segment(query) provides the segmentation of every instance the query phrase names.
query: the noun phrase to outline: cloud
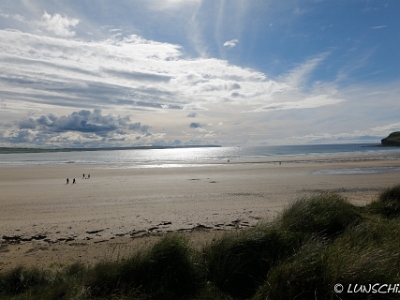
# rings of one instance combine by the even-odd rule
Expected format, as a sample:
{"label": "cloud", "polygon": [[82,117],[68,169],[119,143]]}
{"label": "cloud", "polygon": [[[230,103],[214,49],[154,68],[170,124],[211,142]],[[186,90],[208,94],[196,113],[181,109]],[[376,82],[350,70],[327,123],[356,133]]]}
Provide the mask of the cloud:
{"label": "cloud", "polygon": [[274,103],[268,104],[256,110],[257,111],[275,111],[280,110],[301,109],[309,109],[324,106],[337,104],[345,100],[341,99],[332,98],[327,95],[319,95],[314,97],[310,97],[306,99],[298,101],[291,101]]}
{"label": "cloud", "polygon": [[31,117],[29,119],[20,121],[19,126],[20,129],[38,129],[43,132],[51,132],[58,133],[72,131],[87,133],[93,133],[102,135],[110,132],[128,128],[131,130],[143,130],[143,126],[138,123],[128,125],[129,117],[121,117],[117,115],[102,115],[100,108],[92,111],[86,110],[82,110],[71,114],[58,117],[56,114],[43,115],[37,118]]}
{"label": "cloud", "polygon": [[388,27],[385,25],[379,25],[381,26],[370,27],[373,29],[382,29]]}
{"label": "cloud", "polygon": [[12,129],[3,132],[0,137],[0,141],[4,143],[35,143],[36,145],[57,146],[74,145],[78,140],[80,146],[91,145],[100,146],[109,143],[123,142],[134,141],[149,137],[153,134],[149,132],[150,126],[139,123],[141,122],[131,123],[129,116],[122,117],[118,115],[110,114],[103,114],[99,108],[92,111],[88,110],[82,110],[74,112],[68,115],[59,116],[52,113],[35,117],[31,117],[18,121]]}
{"label": "cloud", "polygon": [[[196,117],[196,111],[202,111],[203,122],[217,124],[221,122],[225,126],[217,126],[227,137],[233,129],[231,119],[244,121],[241,112],[256,112],[260,115],[276,110],[284,111],[300,109],[310,109],[335,104],[342,100],[334,98],[331,90],[311,87],[307,92],[302,91],[303,85],[307,84],[310,76],[324,58],[325,53],[309,59],[281,77],[270,79],[260,71],[231,64],[227,61],[213,58],[186,58],[180,45],[149,40],[137,35],[121,37],[112,36],[108,39],[87,41],[59,38],[6,30],[0,30],[2,45],[0,60],[2,66],[0,99],[4,99],[4,109],[0,109],[0,119],[4,121],[11,111],[16,119],[31,113],[39,114],[43,119],[23,119],[14,133],[15,139],[5,139],[10,143],[19,140],[39,144],[71,145],[74,139],[80,146],[110,143],[114,145],[117,140],[122,144],[150,144],[163,138],[185,142],[186,136],[178,134],[176,129],[187,127],[188,123],[173,112],[188,111],[186,117]],[[136,113],[144,114],[153,121],[151,135],[147,126],[138,122],[131,124],[128,119],[123,124],[123,115],[118,119],[120,123],[92,123],[82,111],[89,111],[91,118],[95,115],[94,109],[122,112],[125,116]],[[204,131],[204,125],[194,122],[188,126],[195,130],[205,141],[219,133]],[[75,112],[66,116],[62,109]],[[60,116],[53,121],[52,114]],[[83,127],[79,120],[87,121]],[[7,130],[6,136],[10,137],[11,131]]]}
{"label": "cloud", "polygon": [[203,126],[199,123],[193,122],[189,125],[189,127],[195,129],[200,128]]}
{"label": "cloud", "polygon": [[148,133],[148,131],[150,128],[150,126],[146,125],[141,125],[141,123],[139,122],[132,124],[129,125],[129,130],[132,130],[140,132]]}
{"label": "cloud", "polygon": [[5,14],[0,12],[0,16],[6,18],[10,18],[16,20],[16,21],[25,22],[25,18],[19,14]]}
{"label": "cloud", "polygon": [[104,69],[101,71],[103,71],[108,74],[125,79],[130,80],[142,81],[153,82],[168,82],[173,77],[169,76],[155,73],[150,73],[131,71],[126,71],[116,70]]}
{"label": "cloud", "polygon": [[39,27],[43,28],[47,31],[61,37],[73,37],[76,33],[69,28],[71,27],[75,27],[79,24],[79,20],[74,18],[69,18],[66,16],[63,17],[59,14],[55,14],[53,15],[49,14],[45,11],[41,19],[37,24]]}
{"label": "cloud", "polygon": [[233,39],[229,41],[227,41],[222,45],[225,47],[232,48],[236,46],[239,41],[237,40],[239,39]]}
{"label": "cloud", "polygon": [[366,130],[354,130],[353,132],[331,133],[327,133],[310,134],[302,136],[294,136],[290,137],[291,140],[300,141],[304,142],[305,141],[309,143],[324,143],[336,141],[349,143],[350,142],[358,142],[362,141],[370,143],[380,143],[380,140],[388,135],[391,132],[387,132],[381,133],[383,132],[378,131],[377,132],[375,128],[371,128]]}
{"label": "cloud", "polygon": [[371,129],[374,133],[375,134],[387,135],[388,134],[394,131],[400,131],[400,123],[394,123],[390,124],[382,126],[378,126]]}
{"label": "cloud", "polygon": [[[275,116],[279,115],[287,122],[289,115],[298,120],[296,113],[304,118],[310,109],[334,105],[347,98],[343,95],[335,97],[330,88],[322,89],[312,80],[313,75],[321,66],[328,53],[322,53],[307,59],[282,76],[269,77],[261,71],[236,65],[229,61],[215,58],[191,57],[186,45],[176,44],[148,39],[136,34],[127,35],[128,29],[116,24],[103,28],[87,41],[83,37],[68,39],[64,37],[74,37],[77,24],[86,26],[87,20],[72,19],[63,14],[49,14],[45,12],[39,27],[43,32],[33,29],[24,32],[15,30],[0,30],[1,47],[0,62],[2,69],[0,76],[0,116],[3,141],[50,145],[86,145],[115,143],[130,145],[137,143],[149,145],[162,140],[173,142],[177,140],[187,144],[188,138],[183,132],[186,128],[194,138],[206,140],[214,135],[220,134],[226,142],[235,143],[236,133],[246,136],[259,132],[266,133],[273,125]],[[166,1],[170,7],[180,7],[189,16],[201,1],[191,1],[191,7],[184,1]],[[145,120],[152,120],[151,127],[138,121],[132,122],[125,116],[140,116]],[[223,46],[230,48],[235,47],[239,41],[235,39],[227,42]],[[11,128],[6,128],[4,124],[12,124],[12,120],[20,120]],[[193,17],[200,27],[202,20],[199,15]],[[189,121],[199,121],[197,111],[201,111],[201,123]],[[251,116],[241,112],[258,112]],[[221,39],[215,39],[222,49]],[[206,131],[211,128],[219,132]],[[239,32],[230,36],[240,36]],[[151,0],[154,5],[160,2]],[[45,31],[53,34],[46,36]],[[169,35],[163,40],[168,42]],[[237,127],[234,123],[243,124]],[[43,11],[41,7],[39,18]]]}
{"label": "cloud", "polygon": [[303,63],[299,65],[290,71],[287,75],[283,77],[284,82],[286,82],[289,86],[296,87],[300,87],[300,85],[305,83],[308,80],[309,76],[319,65],[329,54],[330,53],[323,53],[321,54],[316,56],[308,59]]}
{"label": "cloud", "polygon": [[[136,35],[99,41],[84,42],[79,40],[68,40],[13,31],[0,30],[0,37],[2,41],[2,53],[0,53],[0,62],[2,66],[0,98],[13,99],[22,104],[28,102],[38,104],[91,109],[96,108],[111,108],[123,106],[128,109],[167,110],[206,110],[207,103],[230,101],[246,104],[250,100],[268,99],[268,95],[286,88],[286,84],[267,79],[263,73],[233,65],[219,59],[188,59],[184,58],[178,45],[147,40]],[[241,98],[231,91],[240,91]]]}
{"label": "cloud", "polygon": [[203,0],[165,0],[161,1],[157,0],[147,0],[148,2],[149,7],[154,10],[165,10],[163,9],[174,10],[179,9],[185,6],[197,5],[201,5],[202,1]]}

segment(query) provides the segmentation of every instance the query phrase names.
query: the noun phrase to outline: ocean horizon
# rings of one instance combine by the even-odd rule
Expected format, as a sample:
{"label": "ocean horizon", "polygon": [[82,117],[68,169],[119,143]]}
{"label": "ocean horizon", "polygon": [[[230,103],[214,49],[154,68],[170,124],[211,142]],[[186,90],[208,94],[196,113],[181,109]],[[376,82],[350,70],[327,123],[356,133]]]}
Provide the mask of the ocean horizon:
{"label": "ocean horizon", "polygon": [[382,147],[378,144],[366,143],[361,144],[333,144],[311,145],[266,146],[244,147],[209,147],[149,149],[104,150],[92,151],[33,153],[16,153],[0,154],[0,166],[57,165],[112,165],[122,167],[181,167],[191,165],[199,165],[210,164],[242,162],[255,160],[265,160],[272,161],[287,160],[293,158],[300,159],[304,159],[339,156],[354,155],[377,155],[377,159],[385,159],[386,155],[400,154],[400,148],[392,147]]}

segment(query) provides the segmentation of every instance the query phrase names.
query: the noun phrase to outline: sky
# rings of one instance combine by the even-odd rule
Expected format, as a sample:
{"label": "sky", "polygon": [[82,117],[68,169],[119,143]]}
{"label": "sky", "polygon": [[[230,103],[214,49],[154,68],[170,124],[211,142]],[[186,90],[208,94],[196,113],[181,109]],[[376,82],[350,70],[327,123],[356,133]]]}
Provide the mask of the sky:
{"label": "sky", "polygon": [[1,0],[0,5],[0,147],[107,147],[157,145],[194,145],[251,146],[305,144],[378,143],[391,132],[400,130],[400,1],[394,0],[89,0]]}

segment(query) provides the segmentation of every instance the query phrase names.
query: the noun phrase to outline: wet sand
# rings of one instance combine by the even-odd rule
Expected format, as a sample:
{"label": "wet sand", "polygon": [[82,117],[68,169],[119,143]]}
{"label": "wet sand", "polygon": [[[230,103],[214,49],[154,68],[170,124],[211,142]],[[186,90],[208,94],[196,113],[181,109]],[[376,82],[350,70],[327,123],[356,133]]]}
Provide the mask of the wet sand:
{"label": "wet sand", "polygon": [[[302,196],[324,190],[338,192],[357,205],[363,205],[375,199],[382,189],[400,183],[400,156],[392,155],[385,158],[365,155],[359,157],[318,158],[306,160],[288,159],[281,164],[271,161],[233,161],[206,165],[166,168],[144,168],[92,165],[0,167],[0,269],[6,270],[21,264],[28,266],[48,267],[80,261],[91,263],[104,259],[115,259],[153,243],[167,232],[184,232],[196,247],[200,247],[219,237],[224,230],[238,230],[256,225],[261,220],[271,220],[289,203]],[[83,179],[81,174],[91,174],[91,179]],[[76,184],[72,184],[72,178],[76,178]],[[65,184],[67,176],[71,183]]]}

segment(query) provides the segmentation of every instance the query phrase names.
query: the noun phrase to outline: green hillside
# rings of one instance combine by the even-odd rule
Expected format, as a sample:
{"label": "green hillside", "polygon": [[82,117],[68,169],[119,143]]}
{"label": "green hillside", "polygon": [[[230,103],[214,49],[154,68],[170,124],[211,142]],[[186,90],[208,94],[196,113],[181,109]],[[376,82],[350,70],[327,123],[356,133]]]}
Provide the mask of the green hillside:
{"label": "green hillside", "polygon": [[399,131],[391,133],[387,138],[381,140],[382,145],[387,146],[400,146],[400,131]]}

